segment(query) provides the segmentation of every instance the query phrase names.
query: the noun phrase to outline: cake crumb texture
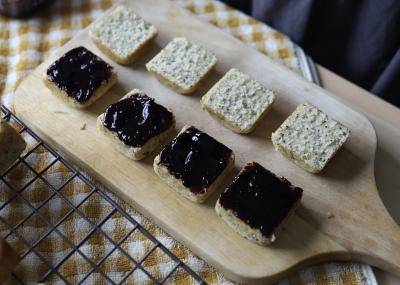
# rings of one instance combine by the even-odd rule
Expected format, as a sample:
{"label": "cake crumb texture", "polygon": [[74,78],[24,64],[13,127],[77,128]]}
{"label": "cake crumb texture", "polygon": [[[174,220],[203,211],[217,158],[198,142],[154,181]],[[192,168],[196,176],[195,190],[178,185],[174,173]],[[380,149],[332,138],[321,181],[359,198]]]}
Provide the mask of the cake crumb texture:
{"label": "cake crumb texture", "polygon": [[334,214],[331,212],[327,212],[326,214],[326,218],[329,219],[334,217]]}

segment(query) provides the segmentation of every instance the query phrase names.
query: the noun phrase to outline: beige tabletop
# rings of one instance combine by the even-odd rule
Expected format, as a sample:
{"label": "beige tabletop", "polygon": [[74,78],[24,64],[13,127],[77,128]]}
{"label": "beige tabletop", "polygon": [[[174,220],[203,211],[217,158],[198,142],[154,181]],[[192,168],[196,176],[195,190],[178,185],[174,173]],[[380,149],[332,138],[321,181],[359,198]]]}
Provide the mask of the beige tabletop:
{"label": "beige tabletop", "polygon": [[[397,204],[400,199],[400,180],[396,176],[400,171],[400,148],[399,144],[400,134],[400,109],[392,105],[361,88],[344,79],[323,67],[317,64],[316,66],[322,87],[346,101],[346,103],[357,109],[368,117],[374,126],[378,137],[378,143],[375,166],[375,175],[376,181],[382,200],[395,221],[400,225],[400,209]],[[376,268],[373,268],[378,284],[400,284],[400,278]]]}

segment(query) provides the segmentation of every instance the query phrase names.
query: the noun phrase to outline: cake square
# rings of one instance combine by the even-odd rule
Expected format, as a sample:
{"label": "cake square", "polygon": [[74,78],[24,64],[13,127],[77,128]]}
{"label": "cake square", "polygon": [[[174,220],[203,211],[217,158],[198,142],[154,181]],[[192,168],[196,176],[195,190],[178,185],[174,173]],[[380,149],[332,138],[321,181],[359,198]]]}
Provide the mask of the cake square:
{"label": "cake square", "polygon": [[134,160],[139,160],[145,157],[151,152],[173,131],[176,122],[174,114],[161,105],[157,104],[154,99],[149,97],[143,92],[137,89],[133,89],[118,102],[110,105],[103,114],[98,117],[97,122],[98,129],[102,132],[118,150],[128,157]]}
{"label": "cake square", "polygon": [[126,6],[120,5],[112,12],[88,31],[91,39],[101,51],[114,61],[121,64],[129,64],[141,57],[144,53],[148,51],[156,39],[158,32],[154,26],[143,20],[139,15],[135,14],[133,10]]}
{"label": "cake square", "polygon": [[74,108],[85,108],[101,97],[117,80],[117,71],[99,57],[84,47],[80,46],[72,49],[63,55],[49,66],[43,75],[43,81],[46,87],[49,88],[53,95],[59,98]]}
{"label": "cake square", "polygon": [[202,203],[209,197],[232,169],[234,164],[235,158],[233,151],[207,134],[200,131],[192,126],[185,126],[174,140],[165,147],[155,159],[153,164],[155,172],[170,186],[183,196],[196,203]]}
{"label": "cake square", "polygon": [[196,44],[189,41],[185,38],[175,38],[149,62],[145,66],[151,74],[161,83],[173,90],[182,94],[188,94],[194,92],[209,75],[217,63],[217,58],[213,53],[206,50]]}
{"label": "cake square", "polygon": [[253,130],[261,120],[265,117],[272,105],[276,97],[275,93],[267,88],[257,81],[248,75],[243,73],[233,67],[225,75],[222,79],[218,82],[202,97],[201,102],[204,109],[223,126],[237,133],[247,133]]}
{"label": "cake square", "polygon": [[6,282],[8,277],[10,276],[15,269],[20,261],[21,261],[21,255],[2,237],[0,235],[0,284],[5,284],[2,282]]}
{"label": "cake square", "polygon": [[301,200],[303,191],[301,188],[293,186],[289,181],[282,176],[278,178],[275,174],[269,171],[256,162],[250,160],[220,196],[216,204],[215,210],[220,217],[242,236],[256,243],[263,245],[267,245],[275,241],[276,237],[293,216]]}
{"label": "cake square", "polygon": [[295,163],[307,171],[314,173],[319,173],[344,143],[350,135],[350,130],[339,122],[330,118],[315,106],[309,103],[301,103],[296,109],[272,135],[272,141],[275,147],[275,150],[280,152],[287,158]]}
{"label": "cake square", "polygon": [[7,121],[0,117],[0,175],[4,173],[14,162],[22,153],[26,147],[27,144],[19,132],[14,129]]}

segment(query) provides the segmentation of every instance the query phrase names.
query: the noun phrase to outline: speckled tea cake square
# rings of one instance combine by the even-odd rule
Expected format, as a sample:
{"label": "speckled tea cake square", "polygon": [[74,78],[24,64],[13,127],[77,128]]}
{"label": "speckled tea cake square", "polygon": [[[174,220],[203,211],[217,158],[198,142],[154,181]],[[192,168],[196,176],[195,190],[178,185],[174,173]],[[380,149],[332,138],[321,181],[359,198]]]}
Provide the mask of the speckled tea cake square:
{"label": "speckled tea cake square", "polygon": [[152,45],[157,37],[158,31],[153,25],[145,21],[127,6],[122,5],[118,7],[106,17],[89,30],[89,36],[99,49],[114,61],[121,64],[128,64],[133,62],[145,53]]}
{"label": "speckled tea cake square", "polygon": [[253,130],[262,119],[267,114],[273,103],[276,97],[274,92],[268,89],[260,83],[248,75],[243,73],[233,67],[207,94],[202,97],[201,102],[202,106],[207,110],[210,115],[226,128],[238,133],[247,133]]}
{"label": "speckled tea cake square", "polygon": [[272,135],[272,141],[276,150],[295,163],[307,171],[314,173],[318,173],[324,168],[327,163],[344,143],[350,135],[350,130],[339,122],[330,118],[324,113],[316,107],[309,103],[302,103],[296,109]]}
{"label": "speckled tea cake square", "polygon": [[148,70],[157,80],[171,89],[179,93],[186,94],[194,92],[201,84],[204,79],[209,75],[218,61],[216,56],[211,52],[206,50],[200,46],[187,40],[186,38],[175,38],[149,62],[145,65]]}

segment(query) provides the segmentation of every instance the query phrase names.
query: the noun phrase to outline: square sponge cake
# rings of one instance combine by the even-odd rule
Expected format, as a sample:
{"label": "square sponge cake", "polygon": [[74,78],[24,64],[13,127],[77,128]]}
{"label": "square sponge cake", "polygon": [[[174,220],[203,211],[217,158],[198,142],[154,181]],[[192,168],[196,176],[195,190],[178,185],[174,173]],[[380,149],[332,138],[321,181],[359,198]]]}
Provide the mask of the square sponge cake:
{"label": "square sponge cake", "polygon": [[49,66],[43,75],[43,81],[45,86],[50,89],[51,93],[72,107],[77,108],[84,108],[89,106],[103,95],[117,80],[117,73],[116,69],[104,61],[99,57],[84,47],[80,46],[72,49],[63,55]]}
{"label": "square sponge cake", "polygon": [[121,64],[130,64],[142,56],[146,52],[147,52],[154,42],[158,33],[157,29],[151,24],[144,20],[128,7],[123,5],[120,5],[112,12],[88,31],[91,39],[101,51],[114,61]]}
{"label": "square sponge cake", "polygon": [[301,200],[303,191],[300,187],[295,187],[287,180],[283,177],[278,177],[254,161],[249,161],[231,183],[220,196],[216,204],[215,209],[218,215],[235,230],[241,235],[254,242],[263,245],[267,245],[274,241],[279,233],[293,216]]}
{"label": "square sponge cake", "polygon": [[314,173],[320,172],[339,149],[345,142],[350,135],[350,130],[339,122],[330,118],[315,106],[309,103],[301,103],[296,109],[272,135],[272,141],[275,147],[275,150],[281,153],[287,158],[305,170]]}
{"label": "square sponge cake", "polygon": [[139,160],[145,157],[150,153],[164,140],[165,140],[174,129],[176,123],[174,114],[161,105],[156,103],[154,99],[149,97],[143,92],[137,89],[133,89],[118,102],[110,105],[103,114],[98,117],[97,122],[98,128],[115,147],[126,156],[134,160]]}
{"label": "square sponge cake", "polygon": [[202,97],[201,102],[204,109],[223,126],[237,133],[248,133],[254,129],[261,120],[265,117],[272,105],[276,97],[275,93],[267,88],[257,81],[248,75],[243,73],[233,67],[225,75],[222,79],[218,82]]}
{"label": "square sponge cake", "polygon": [[26,147],[26,143],[22,136],[5,120],[2,118],[0,118],[0,175],[4,173],[14,162],[22,153]]}
{"label": "square sponge cake", "polygon": [[208,76],[212,71],[218,60],[216,56],[212,52],[208,51],[196,44],[191,42],[185,38],[175,38],[150,61],[146,65],[146,67],[151,74],[161,83],[178,93],[187,94],[194,92]]}
{"label": "square sponge cake", "polygon": [[202,203],[212,194],[232,169],[234,165],[235,157],[233,151],[207,134],[204,133],[192,126],[185,126],[174,140],[165,147],[155,159],[153,164],[155,172],[170,186],[183,196],[196,203]]}

